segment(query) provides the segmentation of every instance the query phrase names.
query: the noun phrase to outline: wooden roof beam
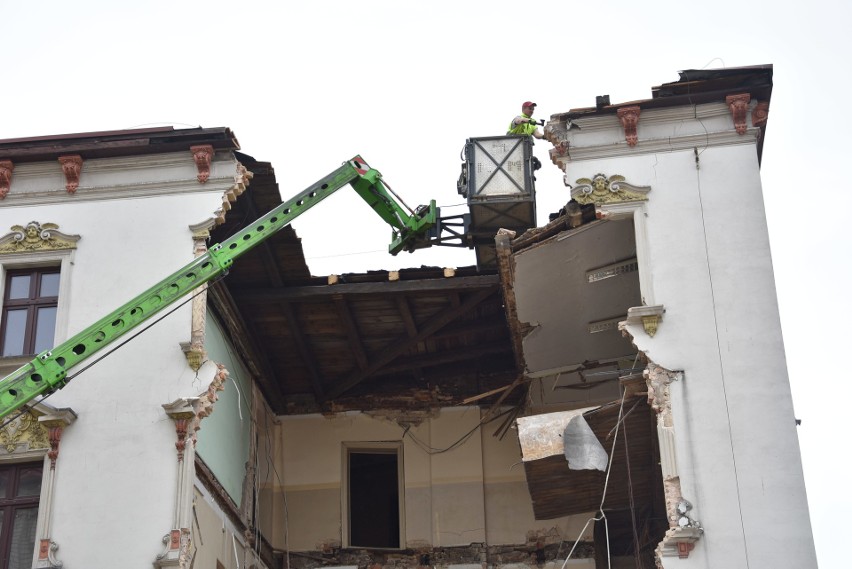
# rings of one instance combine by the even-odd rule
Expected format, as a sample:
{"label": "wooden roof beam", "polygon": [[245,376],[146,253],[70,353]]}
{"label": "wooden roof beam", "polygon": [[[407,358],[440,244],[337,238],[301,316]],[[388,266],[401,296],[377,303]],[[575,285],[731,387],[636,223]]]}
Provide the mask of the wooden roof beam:
{"label": "wooden roof beam", "polygon": [[285,302],[278,303],[284,313],[291,334],[296,344],[299,353],[303,361],[309,372],[314,390],[315,395],[318,401],[324,401],[324,392],[316,360],[311,352],[302,332],[298,325],[295,314],[290,304]]}
{"label": "wooden roof beam", "polygon": [[368,358],[360,338],[360,334],[350,309],[349,304],[342,295],[335,295],[333,299],[338,315],[346,331],[350,347],[360,370],[368,369]]}
{"label": "wooden roof beam", "polygon": [[403,336],[388,344],[382,352],[381,356],[377,358],[364,370],[360,370],[339,382],[329,393],[329,399],[333,399],[341,395],[387,364],[414,347],[418,343],[445,326],[458,317],[472,309],[498,290],[497,284],[495,284],[470,295],[456,308],[446,310],[435,316],[419,329],[417,335],[413,337]]}
{"label": "wooden roof beam", "polygon": [[401,281],[389,281],[362,283],[342,283],[331,285],[285,287],[272,287],[234,291],[234,297],[240,303],[254,303],[332,298],[337,295],[356,294],[376,294],[447,291],[462,291],[466,289],[476,289],[491,288],[499,283],[499,277],[495,275],[479,275],[477,276],[428,279]]}

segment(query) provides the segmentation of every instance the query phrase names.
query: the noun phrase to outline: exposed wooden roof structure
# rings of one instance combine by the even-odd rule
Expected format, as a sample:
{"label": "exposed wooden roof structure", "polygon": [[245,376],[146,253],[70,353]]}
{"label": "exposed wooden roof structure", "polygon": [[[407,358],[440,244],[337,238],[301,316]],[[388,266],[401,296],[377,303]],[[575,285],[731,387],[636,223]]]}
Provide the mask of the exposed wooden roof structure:
{"label": "exposed wooden roof structure", "polygon": [[[284,414],[383,407],[409,409],[420,409],[457,404],[465,399],[511,384],[518,375],[497,274],[480,272],[474,267],[459,268],[449,277],[439,266],[402,270],[392,276],[388,271],[341,275],[336,284],[329,284],[329,277],[311,277],[296,232],[290,226],[236,261],[230,275],[214,287],[212,297],[215,309],[234,333],[233,341],[247,357],[275,413]],[[240,153],[239,160],[255,174],[249,189],[235,202],[224,223],[213,232],[212,242],[219,242],[281,202],[272,167]]]}

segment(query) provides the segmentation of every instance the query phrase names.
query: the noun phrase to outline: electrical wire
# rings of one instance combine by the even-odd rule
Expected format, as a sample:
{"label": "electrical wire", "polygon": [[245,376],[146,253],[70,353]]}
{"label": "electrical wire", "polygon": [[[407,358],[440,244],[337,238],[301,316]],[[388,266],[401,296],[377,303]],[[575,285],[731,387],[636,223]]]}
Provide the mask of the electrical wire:
{"label": "electrical wire", "polygon": [[[714,309],[713,314],[713,322],[716,340],[722,396],[724,400],[729,438],[729,445],[734,477],[736,484],[737,501],[742,535],[746,536],[742,508],[742,498],[740,494],[740,484],[736,459],[736,454],[734,450],[734,442],[730,412],[730,406],[727,393],[726,376],[723,361],[718,318]],[[702,223],[702,229],[704,237],[706,266],[710,291],[711,301],[714,307],[716,306],[715,291],[713,280],[713,275],[710,264],[710,253],[708,248],[707,223],[704,212],[699,170],[696,174],[696,184]],[[750,567],[749,561],[747,539],[743,539],[743,546],[745,555],[746,567]]]}
{"label": "electrical wire", "polygon": [[618,438],[618,428],[622,420],[624,402],[626,398],[627,391],[623,389],[619,410],[619,414],[615,429],[615,435],[612,443],[608,465],[602,492],[602,496],[599,508],[600,516],[594,516],[588,519],[579,534],[560,569],[564,569],[579,544],[582,537],[591,522],[604,521],[607,540],[607,559],[608,567],[611,569],[611,556],[608,523],[603,507],[607,494],[608,486],[615,452],[615,448]]}
{"label": "electrical wire", "polygon": [[514,408],[510,408],[505,411],[485,420],[480,419],[477,425],[476,425],[459,439],[447,447],[442,449],[432,447],[423,441],[417,438],[411,431],[411,425],[406,425],[403,430],[403,438],[407,436],[420,448],[429,455],[442,454],[463,445],[479,429],[486,424],[488,424],[513,411]]}

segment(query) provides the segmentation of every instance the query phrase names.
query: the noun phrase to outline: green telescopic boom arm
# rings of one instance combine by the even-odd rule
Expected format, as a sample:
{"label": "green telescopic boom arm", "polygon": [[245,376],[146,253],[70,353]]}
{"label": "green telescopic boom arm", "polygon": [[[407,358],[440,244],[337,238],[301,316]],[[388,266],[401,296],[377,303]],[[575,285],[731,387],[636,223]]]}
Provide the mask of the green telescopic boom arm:
{"label": "green telescopic boom arm", "polygon": [[437,222],[437,208],[433,200],[427,208],[418,208],[418,212],[409,214],[395,201],[381,180],[381,174],[367,165],[360,156],[356,156],[336,170],[221,243],[210,247],[206,253],[58,346],[38,354],[35,358],[0,381],[0,420],[20,409],[40,395],[46,395],[63,387],[69,379],[67,372],[193,290],[227,273],[235,259],[272,236],[314,205],[348,184],[391,226],[393,235],[389,250],[392,254],[422,246],[426,234]]}

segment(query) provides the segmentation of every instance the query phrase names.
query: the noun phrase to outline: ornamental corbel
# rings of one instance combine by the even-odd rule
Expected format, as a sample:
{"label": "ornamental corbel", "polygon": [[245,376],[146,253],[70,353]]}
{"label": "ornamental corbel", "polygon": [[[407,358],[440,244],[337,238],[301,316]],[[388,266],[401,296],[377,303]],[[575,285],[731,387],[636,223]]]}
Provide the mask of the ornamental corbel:
{"label": "ornamental corbel", "polygon": [[638,141],[637,129],[640,112],[640,107],[638,106],[622,107],[617,110],[617,115],[624,129],[625,134],[625,138],[629,146],[634,147]]}
{"label": "ornamental corbel", "polygon": [[61,166],[66,179],[66,191],[70,194],[74,194],[79,186],[80,177],[83,161],[82,157],[79,155],[69,155],[67,156],[60,156],[58,160]]}
{"label": "ornamental corbel", "polygon": [[755,107],[752,112],[752,126],[757,127],[764,125],[767,121],[768,117],[769,101],[759,101]]}
{"label": "ornamental corbel", "polygon": [[626,325],[640,325],[650,337],[654,337],[662,320],[665,310],[663,305],[650,306],[632,307],[628,309],[628,313],[626,321]]}
{"label": "ornamental corbel", "polygon": [[199,183],[205,183],[209,178],[210,172],[210,168],[214,154],[214,150],[212,145],[198,145],[196,146],[191,146],[190,150],[198,170],[197,179]]}
{"label": "ornamental corbel", "polygon": [[71,409],[65,409],[49,414],[40,416],[38,420],[48,431],[48,438],[50,446],[50,450],[47,455],[50,461],[50,469],[55,470],[57,458],[58,460],[60,442],[64,429],[76,420],[76,415]]}
{"label": "ornamental corbel", "polygon": [[191,434],[190,430],[197,413],[197,406],[198,398],[184,398],[178,399],[171,403],[162,405],[167,415],[174,421],[177,438],[175,445],[178,457],[178,464],[183,462],[186,448],[187,436]]}
{"label": "ornamental corbel", "polygon": [[750,102],[750,94],[747,93],[743,94],[730,95],[726,97],[726,103],[730,108],[733,118],[735,129],[738,134],[745,134],[747,129],[746,121],[749,102]]}
{"label": "ornamental corbel", "polygon": [[0,163],[0,199],[4,199],[10,190],[11,184],[12,173],[14,169],[14,164],[8,160],[2,160]]}

